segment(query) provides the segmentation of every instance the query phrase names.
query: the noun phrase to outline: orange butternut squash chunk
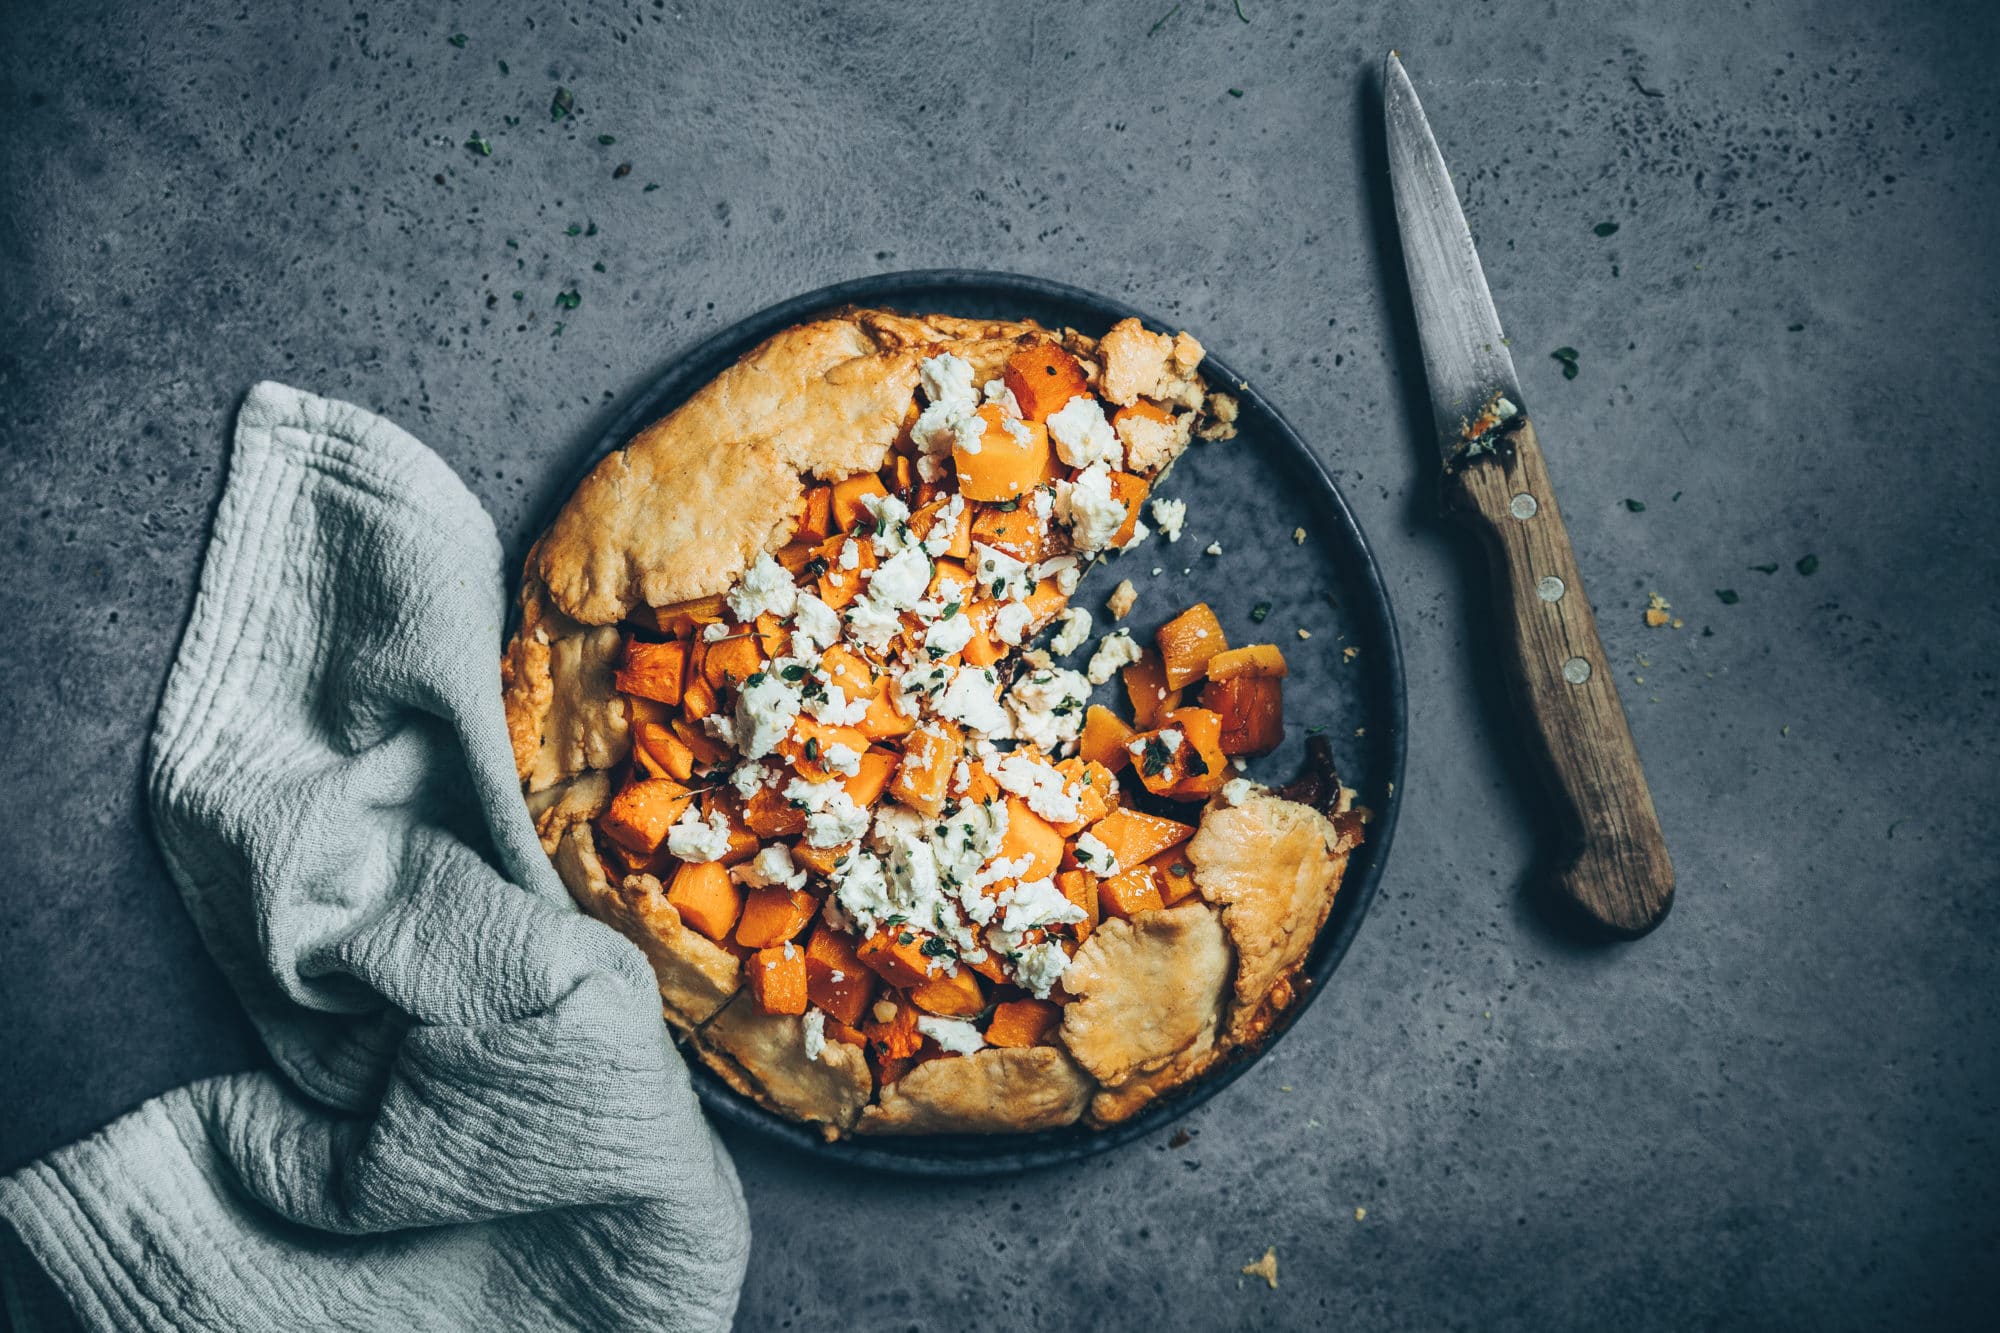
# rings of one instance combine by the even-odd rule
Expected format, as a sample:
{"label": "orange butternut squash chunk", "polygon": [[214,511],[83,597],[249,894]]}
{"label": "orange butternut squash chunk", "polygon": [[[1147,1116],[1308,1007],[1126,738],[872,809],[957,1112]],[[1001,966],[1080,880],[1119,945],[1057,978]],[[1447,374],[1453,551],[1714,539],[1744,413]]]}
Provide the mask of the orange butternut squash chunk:
{"label": "orange butternut squash chunk", "polygon": [[934,820],[941,814],[948,794],[949,783],[963,751],[963,740],[949,723],[937,723],[912,731],[908,736],[889,793],[903,804]]}
{"label": "orange butternut squash chunk", "polygon": [[1060,866],[1064,851],[1064,839],[1050,824],[1032,811],[1020,798],[1010,795],[1007,799],[1007,827],[995,856],[1012,861],[1026,857],[1029,864],[1018,872],[1018,879],[1025,881],[1047,878],[1054,875]]}
{"label": "orange butternut squash chunk", "polygon": [[1130,473],[1115,471],[1109,477],[1111,495],[1126,507],[1126,517],[1110,543],[1115,548],[1121,548],[1133,538],[1139,520],[1142,504],[1149,490],[1149,484],[1145,478]]}
{"label": "orange butternut squash chunk", "polygon": [[693,794],[679,783],[668,779],[649,779],[628,785],[616,795],[599,821],[599,827],[604,834],[629,850],[647,856],[654,854],[665,840],[668,830],[693,801]]}
{"label": "orange butternut squash chunk", "polygon": [[621,663],[615,672],[614,683],[619,692],[672,705],[679,705],[682,701],[688,645],[678,640],[662,643],[651,643],[631,639],[626,643]]}
{"label": "orange butternut squash chunk", "polygon": [[831,506],[833,521],[840,532],[852,532],[858,523],[866,520],[867,512],[862,505],[863,498],[885,496],[888,492],[881,479],[872,472],[852,476],[835,483],[832,489]]}
{"label": "orange butternut squash chunk", "polygon": [[713,941],[722,942],[729,936],[742,909],[742,889],[731,880],[725,867],[716,862],[680,864],[668,889],[667,899],[687,924]]}
{"label": "orange butternut squash chunk", "polygon": [[1088,914],[1086,918],[1073,924],[1076,941],[1080,944],[1087,939],[1102,919],[1098,893],[1098,878],[1093,872],[1082,869],[1063,871],[1055,877],[1056,886],[1071,903]]}
{"label": "orange butternut squash chunk", "polygon": [[809,488],[806,494],[804,508],[799,526],[792,540],[798,543],[820,543],[833,534],[831,507],[832,486],[820,483]]}
{"label": "orange butternut squash chunk", "polygon": [[931,977],[931,959],[921,951],[926,938],[922,933],[906,927],[891,926],[877,931],[861,941],[856,950],[857,957],[893,987],[906,988],[920,984]]}
{"label": "orange butternut squash chunk", "polygon": [[1079,745],[1079,757],[1103,767],[1114,774],[1130,762],[1131,757],[1125,748],[1135,730],[1109,709],[1098,704],[1087,707]]}
{"label": "orange butternut squash chunk", "polygon": [[1114,810],[1089,831],[1110,850],[1122,868],[1137,865],[1189,840],[1196,830],[1192,825],[1122,807]]}
{"label": "orange butternut squash chunk", "polygon": [[672,634],[684,638],[688,637],[696,627],[722,620],[726,612],[725,594],[712,594],[703,597],[649,609],[643,613],[635,611],[634,616],[647,615],[659,632]]}
{"label": "orange butternut squash chunk", "polygon": [[840,687],[845,698],[850,701],[865,698],[872,699],[881,691],[882,685],[867,660],[843,644],[836,644],[826,650],[819,663],[820,670],[834,684]]}
{"label": "orange butternut squash chunk", "polygon": [[1133,710],[1135,727],[1142,730],[1151,730],[1165,712],[1179,706],[1182,691],[1168,688],[1161,657],[1155,649],[1145,648],[1139,660],[1122,668],[1121,677]]}
{"label": "orange butternut squash chunk", "polygon": [[991,547],[1024,562],[1035,563],[1043,559],[1048,552],[1048,533],[1044,523],[1029,504],[1016,502],[1010,509],[993,506],[976,506],[978,513],[972,522],[971,541]]}
{"label": "orange butternut squash chunk", "polygon": [[1006,985],[1012,983],[1005,970],[1003,961],[998,955],[989,950],[979,962],[972,963],[961,960],[960,966],[969,968],[996,985]]}
{"label": "orange butternut squash chunk", "polygon": [[1061,1007],[1049,1001],[1029,998],[998,1003],[984,1035],[989,1046],[1024,1048],[1045,1044],[1062,1015]]}
{"label": "orange butternut squash chunk", "polygon": [[756,635],[747,628],[708,645],[702,660],[702,677],[715,690],[737,687],[762,668],[764,661]]}
{"label": "orange butternut squash chunk", "polygon": [[757,950],[748,961],[745,974],[754,998],[766,1013],[802,1015],[806,1012],[808,997],[804,950],[787,943]]}
{"label": "orange butternut squash chunk", "polygon": [[991,666],[1007,654],[1009,648],[994,634],[994,623],[1001,603],[989,600],[983,600],[966,607],[959,613],[968,616],[973,628],[973,634],[960,654],[967,664],[977,667]]}
{"label": "orange butternut squash chunk", "polygon": [[[877,564],[872,542],[840,536],[828,540],[817,549],[815,561],[825,567],[817,577],[818,594],[832,609],[840,610],[851,604],[863,590],[867,577]],[[855,554],[852,568],[841,563],[842,552],[851,549]]]}
{"label": "orange butternut squash chunk", "polygon": [[[971,514],[972,505],[960,505],[943,557],[957,561],[969,558],[972,537]],[[951,500],[950,495],[943,495],[926,502],[913,512],[909,521],[912,533],[919,538],[928,540]]]}
{"label": "orange butternut squash chunk", "polygon": [[817,542],[794,541],[783,546],[773,553],[773,559],[796,578],[810,560],[816,555]]}
{"label": "orange butternut squash chunk", "polygon": [[[917,1012],[911,1005],[893,1000],[884,1000],[871,1007],[869,1021],[863,1024],[863,1033],[876,1052],[883,1065],[881,1075],[884,1082],[892,1081],[908,1066],[903,1063],[916,1054],[923,1040],[916,1027]],[[895,1010],[893,1017],[884,1021],[874,1010],[881,1004],[890,1004]]]}
{"label": "orange butternut squash chunk", "polygon": [[694,753],[667,724],[648,720],[639,720],[634,723],[632,730],[635,754],[656,778],[665,777],[684,784],[693,777]]}
{"label": "orange butternut squash chunk", "polygon": [[697,721],[717,711],[719,700],[716,688],[701,675],[691,675],[685,686],[682,701],[682,708],[688,718]]}
{"label": "orange butternut squash chunk", "polygon": [[1210,678],[1203,687],[1201,700],[1204,707],[1214,711],[1221,720],[1220,748],[1225,755],[1260,755],[1276,748],[1283,740],[1282,681],[1278,677],[1239,675],[1221,680]]}
{"label": "orange butternut squash chunk", "polygon": [[843,788],[856,805],[865,809],[874,806],[881,798],[900,762],[900,756],[896,751],[881,747],[871,747],[861,753],[858,773],[844,779]]}
{"label": "orange butternut squash chunk", "polygon": [[806,812],[785,799],[777,787],[759,786],[744,803],[743,818],[746,828],[763,839],[793,837],[803,833],[806,826]]}
{"label": "orange butternut squash chunk", "polygon": [[987,403],[975,414],[985,428],[974,448],[962,440],[954,444],[953,456],[961,494],[970,500],[991,502],[1022,499],[1040,482],[1050,451],[1046,429],[1041,423],[1009,418],[999,404]]}
{"label": "orange butternut squash chunk", "polygon": [[807,989],[810,1003],[826,1012],[832,1018],[851,1027],[859,1025],[866,1014],[876,983],[876,975],[856,956],[851,938],[823,924],[813,932],[806,948]]}
{"label": "orange butternut squash chunk", "polygon": [[1078,756],[1053,765],[1065,780],[1065,787],[1078,801],[1078,817],[1074,820],[1052,825],[1064,839],[1072,838],[1108,813],[1116,798],[1116,780],[1107,767]]}
{"label": "orange butternut squash chunk", "polygon": [[702,729],[686,718],[677,718],[671,724],[674,733],[690,750],[698,764],[704,767],[715,765],[730,757],[731,752]]}
{"label": "orange butternut squash chunk", "polygon": [[1218,620],[1206,603],[1197,603],[1161,627],[1155,636],[1162,659],[1165,687],[1170,690],[1178,690],[1204,677],[1209,661],[1229,648]]}
{"label": "orange butternut squash chunk", "polygon": [[1051,341],[1034,341],[1010,356],[1002,372],[1003,383],[1013,394],[1024,418],[1042,423],[1072,398],[1089,394],[1089,386],[1081,365],[1069,352]]}
{"label": "orange butternut squash chunk", "polygon": [[859,757],[869,749],[869,739],[859,728],[831,725],[803,712],[795,719],[792,729],[777,747],[777,751],[794,769],[800,777],[813,782],[826,781],[843,776],[829,765],[829,755],[836,745]]}
{"label": "orange butternut squash chunk", "polygon": [[736,942],[753,949],[763,949],[779,945],[796,937],[811,920],[818,907],[818,899],[803,890],[788,890],[781,886],[774,885],[749,890],[735,932]]}
{"label": "orange butternut squash chunk", "polygon": [[917,720],[902,712],[895,705],[892,691],[880,690],[872,702],[857,729],[871,741],[883,741],[906,735],[915,728]]}
{"label": "orange butternut squash chunk", "polygon": [[911,989],[910,998],[913,1004],[935,1015],[963,1018],[977,1016],[985,1006],[984,994],[977,975],[969,968],[961,966],[955,974],[937,975]]}
{"label": "orange butternut squash chunk", "polygon": [[794,862],[822,876],[830,876],[854,849],[855,844],[847,843],[828,848],[815,848],[803,841],[792,846],[792,857]]}
{"label": "orange butternut squash chunk", "polygon": [[1104,916],[1128,920],[1139,912],[1164,908],[1164,901],[1150,866],[1142,864],[1130,867],[1099,883],[1100,904]]}
{"label": "orange butternut squash chunk", "polygon": [[1184,844],[1150,859],[1147,863],[1155,872],[1155,882],[1166,905],[1171,907],[1179,903],[1196,889],[1193,866],[1187,855]]}
{"label": "orange butternut squash chunk", "polygon": [[1288,674],[1288,665],[1281,650],[1273,644],[1250,644],[1217,653],[1208,661],[1206,675],[1210,682],[1229,680],[1242,676],[1266,678],[1285,678]]}
{"label": "orange butternut squash chunk", "polygon": [[1181,751],[1174,756],[1182,776],[1168,794],[1179,800],[1205,799],[1219,789],[1231,774],[1221,743],[1221,719],[1213,710],[1202,708],[1180,708],[1168,713],[1163,720],[1163,726],[1180,730],[1185,737]]}

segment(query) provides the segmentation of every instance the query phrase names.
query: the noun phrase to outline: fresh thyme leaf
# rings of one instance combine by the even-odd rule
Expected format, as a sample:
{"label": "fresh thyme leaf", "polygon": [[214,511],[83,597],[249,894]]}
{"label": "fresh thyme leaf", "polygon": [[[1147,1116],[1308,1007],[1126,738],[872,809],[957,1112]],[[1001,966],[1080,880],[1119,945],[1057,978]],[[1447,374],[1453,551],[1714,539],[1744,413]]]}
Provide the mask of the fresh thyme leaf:
{"label": "fresh thyme leaf", "polygon": [[1749,566],[1750,570],[1768,575],[1774,574],[1779,570],[1779,566],[1776,562]]}
{"label": "fresh thyme leaf", "polygon": [[1088,865],[1093,859],[1093,853],[1080,847],[1076,847],[1071,850],[1074,857],[1080,864]]}
{"label": "fresh thyme leaf", "polygon": [[560,121],[572,112],[574,104],[573,95],[565,88],[559,86],[554,95],[550,108],[552,121]]}
{"label": "fresh thyme leaf", "polygon": [[599,145],[608,146],[615,144],[616,140],[615,136],[608,134],[600,134],[597,138]]}
{"label": "fresh thyme leaf", "polygon": [[457,48],[463,49],[467,44],[469,39],[466,33],[456,33],[448,39],[450,44]]}
{"label": "fresh thyme leaf", "polygon": [[1262,623],[1268,616],[1273,608],[1273,603],[1266,601],[1255,604],[1249,613],[1253,623]]}
{"label": "fresh thyme leaf", "polygon": [[1158,737],[1153,737],[1146,742],[1142,752],[1141,763],[1142,771],[1145,776],[1155,776],[1164,771],[1171,759],[1171,753]]}
{"label": "fresh thyme leaf", "polygon": [[572,236],[582,235],[582,228],[580,224],[571,223],[565,229],[565,235]]}
{"label": "fresh thyme leaf", "polygon": [[763,683],[767,677],[765,672],[760,670],[751,674],[745,681],[745,687],[754,687]]}
{"label": "fresh thyme leaf", "polygon": [[1623,502],[1628,511],[1635,513],[1646,512],[1646,506],[1644,502],[1636,499],[1628,498]]}
{"label": "fresh thyme leaf", "polygon": [[1242,7],[1241,0],[1234,0],[1234,6],[1236,15],[1243,23],[1248,24],[1250,21],[1244,13]]}
{"label": "fresh thyme leaf", "polygon": [[1715,594],[1723,605],[1735,605],[1741,600],[1738,594],[1734,589],[1718,589]]}
{"label": "fresh thyme leaf", "polygon": [[1005,585],[1005,579],[995,579],[991,586],[991,595],[996,599],[1001,598]]}
{"label": "fresh thyme leaf", "polygon": [[1243,97],[1244,93],[1242,89],[1231,87],[1227,91],[1230,97],[1239,99]]}
{"label": "fresh thyme leaf", "polygon": [[1179,12],[1182,7],[1181,3],[1176,3],[1173,7],[1152,24],[1147,34],[1149,38],[1153,35],[1167,22]]}
{"label": "fresh thyme leaf", "polygon": [[600,273],[608,272],[601,260],[593,263],[592,267],[593,271]]}
{"label": "fresh thyme leaf", "polygon": [[482,156],[491,156],[493,151],[489,141],[475,130],[463,145]]}
{"label": "fresh thyme leaf", "polygon": [[958,614],[961,608],[961,603],[954,601],[946,605],[941,612],[940,619],[949,619]]}
{"label": "fresh thyme leaf", "polygon": [[807,760],[813,763],[818,763],[821,752],[818,737],[808,737],[804,747],[804,753]]}
{"label": "fresh thyme leaf", "polygon": [[802,665],[794,663],[783,668],[780,674],[785,681],[794,682],[803,678],[807,673],[807,669]]}
{"label": "fresh thyme leaf", "polygon": [[1550,355],[1559,361],[1572,362],[1577,361],[1578,353],[1575,348],[1567,346],[1556,348]]}
{"label": "fresh thyme leaf", "polygon": [[1609,237],[1619,231],[1619,224],[1614,221],[1606,221],[1598,224],[1593,228],[1594,234],[1601,238]]}
{"label": "fresh thyme leaf", "polygon": [[993,507],[1000,512],[1010,513],[1017,511],[1020,503],[1018,497],[994,503]]}
{"label": "fresh thyme leaf", "polygon": [[510,74],[510,69],[507,61],[503,59],[497,61],[499,70],[504,76]]}
{"label": "fresh thyme leaf", "polygon": [[557,294],[555,305],[560,309],[573,310],[580,306],[581,300],[580,293],[574,289]]}
{"label": "fresh thyme leaf", "polygon": [[1816,572],[1819,562],[1816,554],[1808,554],[1800,559],[1795,566],[1799,574],[1803,576],[1810,576]]}
{"label": "fresh thyme leaf", "polygon": [[956,957],[956,951],[948,940],[938,936],[933,936],[925,941],[919,950],[922,954],[929,957]]}
{"label": "fresh thyme leaf", "polygon": [[1573,361],[1563,362],[1562,375],[1567,380],[1572,380],[1576,378],[1579,372],[1578,364]]}

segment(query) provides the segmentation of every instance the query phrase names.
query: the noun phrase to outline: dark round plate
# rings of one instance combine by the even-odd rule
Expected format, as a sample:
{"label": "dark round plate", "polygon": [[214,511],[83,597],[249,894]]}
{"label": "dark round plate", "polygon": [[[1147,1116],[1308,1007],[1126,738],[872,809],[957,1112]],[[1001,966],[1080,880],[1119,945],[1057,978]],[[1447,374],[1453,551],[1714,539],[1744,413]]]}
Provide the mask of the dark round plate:
{"label": "dark round plate", "polygon": [[[1097,617],[1092,639],[1068,664],[1077,668],[1111,624],[1101,603],[1120,579],[1131,578],[1141,595],[1125,625],[1144,643],[1165,620],[1198,600],[1211,604],[1232,643],[1271,641],[1283,647],[1292,671],[1286,683],[1286,740],[1279,750],[1252,763],[1248,775],[1272,783],[1288,782],[1302,766],[1305,736],[1323,730],[1332,742],[1341,776],[1373,813],[1364,845],[1353,855],[1329,919],[1304,966],[1298,998],[1257,1050],[1238,1054],[1123,1124],[1097,1132],[1078,1127],[1032,1134],[823,1139],[816,1130],[776,1115],[732,1091],[696,1060],[689,1061],[695,1088],[709,1114],[825,1160],[916,1175],[962,1177],[1019,1171],[1074,1161],[1152,1133],[1224,1089],[1303,1015],[1350,945],[1376,890],[1395,827],[1406,746],[1405,683],[1392,610],[1367,541],[1314,451],[1260,394],[1212,355],[1201,368],[1211,386],[1232,391],[1242,404],[1235,440],[1191,446],[1153,494],[1189,501],[1185,530],[1177,544],[1155,536],[1091,570],[1072,601]],[[849,304],[972,317],[1022,318],[1097,334],[1129,315],[1162,332],[1177,328],[1088,291],[1027,276],[980,271],[934,270],[887,274],[830,286],[756,312],[674,360],[610,425],[575,477],[681,403],[751,348],[785,327]],[[1116,680],[1096,693],[1102,703],[1118,690]]]}

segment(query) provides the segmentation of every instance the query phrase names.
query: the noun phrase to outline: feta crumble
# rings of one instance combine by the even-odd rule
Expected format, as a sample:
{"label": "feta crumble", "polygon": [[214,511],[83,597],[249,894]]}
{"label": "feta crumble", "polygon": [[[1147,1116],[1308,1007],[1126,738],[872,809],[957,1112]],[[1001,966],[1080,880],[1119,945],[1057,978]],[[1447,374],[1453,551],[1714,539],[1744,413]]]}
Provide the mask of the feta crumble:
{"label": "feta crumble", "polygon": [[1035,580],[1028,564],[983,543],[974,543],[972,547],[974,558],[974,576],[981,594],[997,600],[1023,600],[1032,592]]}
{"label": "feta crumble", "polygon": [[1017,679],[1008,694],[1008,705],[1013,721],[1012,734],[1017,739],[1038,746],[1051,753],[1059,753],[1071,747],[1080,734],[1090,689],[1088,681],[1079,672],[1051,667]]}
{"label": "feta crumble", "polygon": [[1098,464],[1113,468],[1123,467],[1124,451],[1120,441],[1096,400],[1088,395],[1079,395],[1070,399],[1062,408],[1050,415],[1046,423],[1050,437],[1062,462],[1072,467],[1085,468]]}
{"label": "feta crumble", "polygon": [[1085,609],[1072,607],[1064,611],[1060,619],[1060,628],[1050,641],[1050,649],[1056,656],[1066,656],[1074,652],[1088,639],[1092,626],[1092,615]]}
{"label": "feta crumble", "polygon": [[1121,629],[1103,638],[1088,664],[1085,675],[1092,685],[1104,685],[1124,666],[1140,661],[1144,652],[1133,639],[1129,631]]}
{"label": "feta crumble", "polygon": [[809,1008],[801,1022],[802,1041],[804,1053],[809,1060],[821,1060],[825,1047],[825,1026],[826,1014],[818,1008]]}
{"label": "feta crumble", "polygon": [[667,847],[670,855],[683,862],[702,863],[717,861],[728,852],[730,837],[730,824],[726,815],[718,811],[704,819],[692,803],[668,830]]}
{"label": "feta crumble", "polygon": [[1112,493],[1109,469],[1100,463],[1085,469],[1073,481],[1057,482],[1056,517],[1070,528],[1072,541],[1079,550],[1091,553],[1109,547],[1127,517],[1126,505]]}
{"label": "feta crumble", "polygon": [[767,612],[780,617],[792,615],[797,593],[791,573],[766,553],[760,553],[738,583],[728,593],[725,600],[733,616],[740,622],[747,623],[755,620],[759,614]]}
{"label": "feta crumble", "polygon": [[917,1018],[916,1025],[920,1033],[929,1037],[948,1053],[964,1055],[973,1053],[986,1045],[984,1037],[972,1023],[963,1020],[924,1015]]}
{"label": "feta crumble", "polygon": [[953,671],[950,682],[936,698],[934,708],[939,715],[961,724],[970,730],[990,736],[1008,735],[1008,719],[997,698],[997,682],[989,669],[962,667]]}
{"label": "feta crumble", "polygon": [[986,760],[985,767],[1002,789],[1021,798],[1033,813],[1052,823],[1061,824],[1075,822],[1079,818],[1078,798],[1069,792],[1064,776],[1050,765],[1018,752]]}
{"label": "feta crumble", "polygon": [[1077,838],[1073,850],[1077,862],[1101,878],[1117,874],[1123,867],[1112,849],[1091,832],[1085,832]]}
{"label": "feta crumble", "polygon": [[1182,500],[1159,498],[1151,501],[1149,508],[1159,532],[1170,542],[1177,542],[1181,536],[1186,514],[1186,502]]}

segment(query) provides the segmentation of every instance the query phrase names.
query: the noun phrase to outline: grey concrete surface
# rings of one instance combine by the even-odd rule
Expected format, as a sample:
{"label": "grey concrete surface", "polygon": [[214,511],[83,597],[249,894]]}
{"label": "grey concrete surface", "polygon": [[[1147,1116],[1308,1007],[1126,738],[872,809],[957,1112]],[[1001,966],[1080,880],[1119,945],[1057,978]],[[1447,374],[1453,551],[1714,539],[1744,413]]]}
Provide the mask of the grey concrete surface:
{"label": "grey concrete surface", "polygon": [[[748,1140],[734,1141],[757,1231],[744,1329],[1971,1327],[2000,1295],[2000,954],[1996,954],[1994,400],[1997,381],[1996,7],[1988,3],[1303,3],[867,4],[628,3],[27,5],[0,10],[0,515],[8,559],[0,607],[0,1171],[22,1163],[181,1082],[261,1059],[183,914],[141,818],[140,773],[147,725],[188,604],[240,393],[269,376],[386,412],[456,465],[518,545],[615,404],[679,350],[758,306],[829,281],[890,269],[966,265],[1023,270],[1104,290],[1182,321],[1259,384],[1322,450],[1384,559],[1409,653],[1413,739],[1402,826],[1378,904],[1325,998],[1261,1066],[1186,1122],[1190,1143],[1143,1143],[1062,1174],[955,1187],[835,1174]],[[1522,894],[1534,808],[1511,761],[1468,552],[1430,504],[1416,355],[1383,224],[1370,80],[1386,48],[1402,49],[1455,169],[1544,439],[1681,875],[1678,907],[1652,938],[1606,948],[1554,929]],[[1276,1291],[1237,1271],[1275,1246]],[[1685,625],[1641,625],[1656,590]],[[575,92],[575,118],[549,122],[557,84]],[[1573,381],[1548,352],[1578,349]]]}

